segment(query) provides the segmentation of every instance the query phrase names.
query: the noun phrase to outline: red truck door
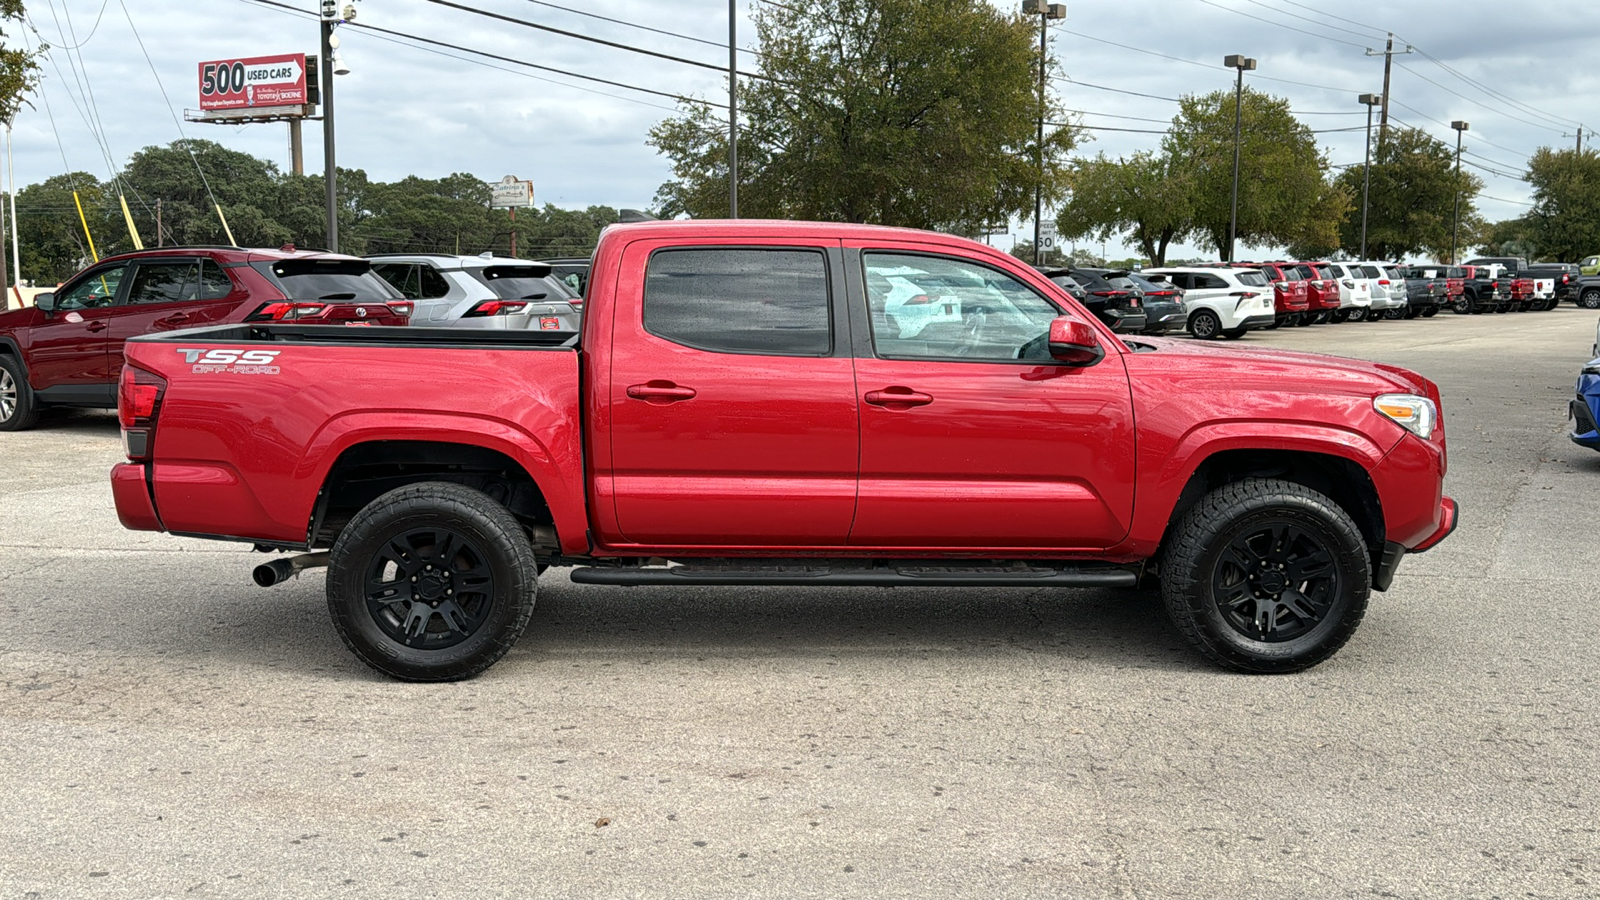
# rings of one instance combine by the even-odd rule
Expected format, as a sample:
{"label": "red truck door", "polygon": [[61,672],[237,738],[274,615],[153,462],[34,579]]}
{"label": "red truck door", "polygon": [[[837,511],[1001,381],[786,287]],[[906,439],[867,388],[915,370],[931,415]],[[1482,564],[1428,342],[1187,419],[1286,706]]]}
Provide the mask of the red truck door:
{"label": "red truck door", "polygon": [[128,263],[113,263],[93,269],[55,294],[55,311],[30,330],[29,380],[36,389],[50,389],[67,402],[82,402],[101,397],[108,399],[114,397],[114,390],[105,387],[115,381],[108,348],[110,327],[120,310],[116,305]]}
{"label": "red truck door", "polygon": [[[939,252],[928,245],[864,243],[846,253],[846,269],[865,282],[851,300],[861,331],[871,335],[870,348],[858,348],[856,361],[862,444],[858,506],[849,544],[860,546],[1061,549],[1105,548],[1118,542],[1130,529],[1134,485],[1135,437],[1131,393],[1119,347],[1107,347],[1105,359],[1085,369],[1055,365],[1044,346],[1050,322],[1067,304],[997,267]],[[941,303],[929,311],[930,284],[940,285]]]}
{"label": "red truck door", "polygon": [[835,323],[843,320],[842,271],[837,240],[740,240],[683,247],[681,241],[639,240],[625,249],[613,305],[608,424],[597,427],[597,468],[609,461],[609,481],[617,534],[612,534],[597,503],[597,519],[606,542],[659,546],[843,546],[848,534],[855,504],[858,440],[855,380],[848,342],[835,339]]}
{"label": "red truck door", "polygon": [[114,357],[119,355],[123,344],[127,339],[147,333],[221,324],[247,295],[245,291],[235,288],[225,271],[213,261],[194,258],[165,257],[138,261],[120,312],[111,322],[111,352]]}

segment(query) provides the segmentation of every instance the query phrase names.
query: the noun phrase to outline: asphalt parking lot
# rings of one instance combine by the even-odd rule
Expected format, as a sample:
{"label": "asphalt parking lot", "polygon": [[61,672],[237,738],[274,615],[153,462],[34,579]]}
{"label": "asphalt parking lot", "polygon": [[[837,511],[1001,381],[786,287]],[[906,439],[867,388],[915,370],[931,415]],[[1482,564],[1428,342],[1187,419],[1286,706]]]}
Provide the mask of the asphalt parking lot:
{"label": "asphalt parking lot", "polygon": [[1239,343],[1362,356],[1415,368],[1442,385],[1450,456],[1447,490],[1463,504],[1462,525],[1448,542],[1403,564],[1392,591],[1376,596],[1356,638],[1330,662],[1298,676],[1250,677],[1216,671],[1186,651],[1150,593],[1011,589],[615,589],[545,578],[528,636],[485,677],[454,685],[408,685],[377,677],[347,652],[328,623],[320,573],[267,591],[251,585],[248,548],[121,530],[105,475],[121,453],[113,414],[53,414],[35,431],[0,436],[0,896],[697,897],[1593,897],[1600,894],[1600,590],[1594,578],[1600,456],[1566,440],[1565,406],[1594,337],[1596,314],[1567,306],[1548,312],[1322,326],[1254,333]]}

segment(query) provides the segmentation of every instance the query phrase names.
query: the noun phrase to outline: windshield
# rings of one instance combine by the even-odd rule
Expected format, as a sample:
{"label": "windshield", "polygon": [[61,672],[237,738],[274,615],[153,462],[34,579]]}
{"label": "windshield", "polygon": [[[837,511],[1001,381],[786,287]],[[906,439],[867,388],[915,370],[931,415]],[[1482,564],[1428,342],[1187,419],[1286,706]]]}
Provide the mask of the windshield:
{"label": "windshield", "polygon": [[559,279],[549,276],[549,266],[508,266],[470,268],[466,270],[473,278],[490,288],[498,298],[509,300],[540,300],[563,301],[578,295]]}
{"label": "windshield", "polygon": [[396,289],[371,271],[370,262],[358,259],[319,259],[312,258],[251,262],[252,266],[278,285],[287,299],[300,301],[307,300],[344,301],[379,303],[405,299]]}

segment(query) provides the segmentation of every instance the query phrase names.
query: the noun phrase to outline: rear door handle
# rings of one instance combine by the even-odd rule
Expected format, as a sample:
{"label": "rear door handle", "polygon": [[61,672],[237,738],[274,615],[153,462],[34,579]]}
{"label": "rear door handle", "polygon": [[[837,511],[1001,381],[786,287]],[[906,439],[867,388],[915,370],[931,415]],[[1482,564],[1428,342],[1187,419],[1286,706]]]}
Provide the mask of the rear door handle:
{"label": "rear door handle", "polygon": [[677,385],[669,381],[653,381],[648,383],[629,386],[626,391],[628,397],[654,403],[670,403],[694,398],[697,393],[694,389]]}
{"label": "rear door handle", "polygon": [[895,386],[883,390],[871,391],[864,395],[864,400],[869,404],[890,408],[907,408],[925,405],[932,403],[934,399],[931,395],[915,391],[905,387]]}
{"label": "rear door handle", "polygon": [[189,319],[189,314],[180,312],[164,318],[159,321],[163,324],[179,324],[185,322]]}
{"label": "rear door handle", "polygon": [[90,322],[86,327],[89,332],[97,332],[102,331],[108,328],[108,324],[103,321],[97,320]]}

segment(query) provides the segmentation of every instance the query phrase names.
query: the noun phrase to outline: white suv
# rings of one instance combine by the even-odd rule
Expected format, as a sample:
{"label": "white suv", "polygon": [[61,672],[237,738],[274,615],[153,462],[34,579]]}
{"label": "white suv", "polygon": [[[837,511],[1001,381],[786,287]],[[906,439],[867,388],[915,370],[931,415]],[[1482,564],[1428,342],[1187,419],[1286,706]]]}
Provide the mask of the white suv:
{"label": "white suv", "polygon": [[581,316],[581,300],[565,282],[553,276],[550,264],[485,254],[476,257],[441,254],[381,254],[367,257],[372,263],[372,270],[417,304],[410,323],[415,327],[464,327],[500,329],[577,330]]}
{"label": "white suv", "polygon": [[1339,285],[1340,299],[1340,308],[1334,311],[1331,318],[1333,322],[1360,321],[1367,316],[1373,304],[1372,283],[1361,271],[1358,264],[1346,263],[1331,263],[1327,266]]}
{"label": "white suv", "polygon": [[1187,328],[1192,336],[1204,339],[1225,338],[1236,339],[1249,330],[1270,327],[1275,321],[1272,283],[1258,270],[1249,268],[1199,267],[1161,267],[1142,270],[1140,274],[1146,276],[1161,275],[1181,290],[1188,313]]}
{"label": "white suv", "polygon": [[1388,312],[1403,310],[1408,304],[1405,285],[1403,280],[1396,282],[1390,273],[1391,263],[1375,261],[1366,261],[1348,264],[1352,269],[1359,271],[1360,275],[1368,281],[1371,298],[1370,312],[1367,316],[1368,320],[1384,319]]}

